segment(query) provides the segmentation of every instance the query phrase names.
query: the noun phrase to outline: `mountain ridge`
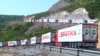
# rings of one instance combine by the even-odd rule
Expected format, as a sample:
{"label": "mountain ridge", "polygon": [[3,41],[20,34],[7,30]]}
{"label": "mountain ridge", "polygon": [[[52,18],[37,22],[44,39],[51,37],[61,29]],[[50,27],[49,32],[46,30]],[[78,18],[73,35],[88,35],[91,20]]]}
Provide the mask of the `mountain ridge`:
{"label": "mountain ridge", "polygon": [[69,5],[70,5],[71,1],[70,3],[70,0],[60,0],[56,3],[50,8],[49,9],[48,11],[50,12],[54,12],[60,9],[61,8],[65,7]]}
{"label": "mountain ridge", "polygon": [[[54,4],[51,8],[48,9],[50,10],[43,12],[39,13],[30,15],[27,15],[31,17],[31,16],[35,16],[35,19],[40,19],[41,17],[45,17],[53,13],[55,13],[61,11],[66,11],[71,12],[75,10],[76,9],[81,8],[81,7],[86,9],[89,13],[89,17],[92,19],[98,18],[99,20],[100,16],[99,18],[100,14],[100,7],[99,9],[100,5],[100,2],[97,0],[59,0],[58,2]],[[60,5],[60,6],[59,7],[59,5]],[[91,5],[92,5],[92,6],[91,7]],[[97,7],[98,7],[98,8],[97,9]]]}

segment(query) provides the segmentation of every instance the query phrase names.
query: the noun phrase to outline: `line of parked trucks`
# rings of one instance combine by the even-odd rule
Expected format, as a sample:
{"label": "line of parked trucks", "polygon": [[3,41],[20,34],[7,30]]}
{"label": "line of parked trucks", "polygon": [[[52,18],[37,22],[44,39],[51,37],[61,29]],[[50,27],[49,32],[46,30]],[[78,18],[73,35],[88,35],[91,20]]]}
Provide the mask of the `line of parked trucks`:
{"label": "line of parked trucks", "polygon": [[98,41],[98,26],[95,24],[79,24],[74,26],[61,29],[58,30],[53,32],[49,32],[44,34],[39,37],[33,37],[29,39],[26,39],[18,41],[9,41],[5,43],[1,42],[0,41],[0,45],[1,47],[5,46],[9,47],[14,46],[18,46],[23,45],[21,46],[28,45],[34,45],[38,44],[42,45],[46,45],[61,46],[65,47],[78,48],[76,47],[85,48],[89,48],[93,47],[96,48],[96,44]]}

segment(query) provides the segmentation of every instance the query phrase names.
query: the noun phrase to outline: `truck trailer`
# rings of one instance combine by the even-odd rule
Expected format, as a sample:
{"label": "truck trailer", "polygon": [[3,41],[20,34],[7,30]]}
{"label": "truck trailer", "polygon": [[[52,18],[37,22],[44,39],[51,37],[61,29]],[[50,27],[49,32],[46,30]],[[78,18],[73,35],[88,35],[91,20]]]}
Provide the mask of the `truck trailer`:
{"label": "truck trailer", "polygon": [[74,48],[78,47],[83,48],[89,48],[96,47],[96,43],[98,42],[98,25],[94,24],[81,24],[77,25],[70,27],[65,28],[58,30],[56,36],[58,36],[54,39],[56,39],[56,42],[58,42],[62,43],[61,46]]}

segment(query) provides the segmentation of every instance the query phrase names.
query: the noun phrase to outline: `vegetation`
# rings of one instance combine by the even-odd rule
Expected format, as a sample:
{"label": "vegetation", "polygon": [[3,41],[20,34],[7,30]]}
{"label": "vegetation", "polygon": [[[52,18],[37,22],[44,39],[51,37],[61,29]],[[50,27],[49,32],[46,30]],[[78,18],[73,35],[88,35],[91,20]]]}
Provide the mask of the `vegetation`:
{"label": "vegetation", "polygon": [[1,24],[6,23],[7,23],[11,21],[23,21],[24,17],[25,16],[13,15],[0,15],[0,23],[3,23]]}
{"label": "vegetation", "polygon": [[41,27],[34,32],[33,32],[29,34],[25,34],[25,33],[28,29],[30,27],[34,25],[33,23],[21,23],[23,24],[18,24],[11,26],[4,25],[0,25],[0,41],[4,41],[3,42],[11,40],[19,40],[33,37],[34,36],[40,36],[45,33],[53,31],[54,30],[49,27],[45,28],[46,27]]}
{"label": "vegetation", "polygon": [[34,36],[41,36],[43,34],[54,31],[55,30],[50,27],[42,27],[44,26],[41,27],[34,32],[30,34],[25,35],[25,37],[30,38]]}
{"label": "vegetation", "polygon": [[[70,1],[66,0],[64,0],[70,2],[71,4],[70,5],[60,9],[57,11],[67,11],[71,12],[76,9],[81,7],[86,8],[86,9],[89,13],[89,16],[91,19],[100,18],[100,1],[98,0],[68,0]],[[38,19],[42,17],[48,16],[51,12],[41,12],[43,13],[32,14],[36,16],[36,19]]]}
{"label": "vegetation", "polygon": [[[42,17],[45,17],[49,15],[51,13],[47,11],[45,12],[38,13],[36,14],[32,14],[35,15],[35,18],[38,19]],[[31,16],[31,15],[30,14],[30,16]]]}
{"label": "vegetation", "polygon": [[32,26],[32,23],[24,23],[22,24],[18,24],[11,26],[0,26],[1,30],[0,28],[0,41],[4,41],[13,40],[17,40],[25,38],[22,36],[24,36],[24,32],[31,26]]}
{"label": "vegetation", "polygon": [[86,9],[89,13],[90,18],[92,19],[96,18],[100,18],[100,1],[98,0],[77,0],[75,1],[70,5],[66,7],[59,9],[60,11],[65,10],[71,12],[76,9],[81,7],[86,8]]}
{"label": "vegetation", "polygon": [[[23,23],[21,24],[17,24],[10,26],[9,26],[6,24],[0,24],[0,41],[4,41],[15,40],[19,40],[27,38],[30,38],[34,36],[40,36],[45,33],[54,31],[55,30],[49,27],[41,27],[37,30],[36,31],[29,34],[25,34],[25,33],[28,29],[30,27],[34,25],[33,23]],[[74,10],[80,7],[86,8],[88,10],[89,14],[89,17],[90,15],[91,19],[98,18],[99,21],[100,19],[100,1],[98,0],[70,0],[71,3],[72,1],[71,5],[68,6],[63,8],[59,9],[59,11],[64,11],[62,10],[72,12]],[[21,16],[9,15],[0,15],[0,23],[6,23],[12,21],[22,21],[24,17],[25,16]],[[41,12],[43,13],[33,14],[34,16],[35,14],[35,18],[38,19],[42,17],[48,16],[51,12]]]}

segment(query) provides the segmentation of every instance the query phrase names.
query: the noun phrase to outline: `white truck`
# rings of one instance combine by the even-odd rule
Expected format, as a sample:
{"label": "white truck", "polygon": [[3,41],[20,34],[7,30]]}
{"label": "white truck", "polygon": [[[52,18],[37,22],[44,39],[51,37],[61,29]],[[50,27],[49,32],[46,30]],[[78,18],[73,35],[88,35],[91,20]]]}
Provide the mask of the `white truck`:
{"label": "white truck", "polygon": [[77,25],[70,27],[58,30],[57,33],[58,33],[57,36],[57,41],[62,43],[62,46],[72,47],[76,47],[75,48],[79,46],[80,47],[88,47],[86,48],[91,47],[96,47],[96,44],[98,40],[98,26],[95,24],[80,24],[78,25]]}

